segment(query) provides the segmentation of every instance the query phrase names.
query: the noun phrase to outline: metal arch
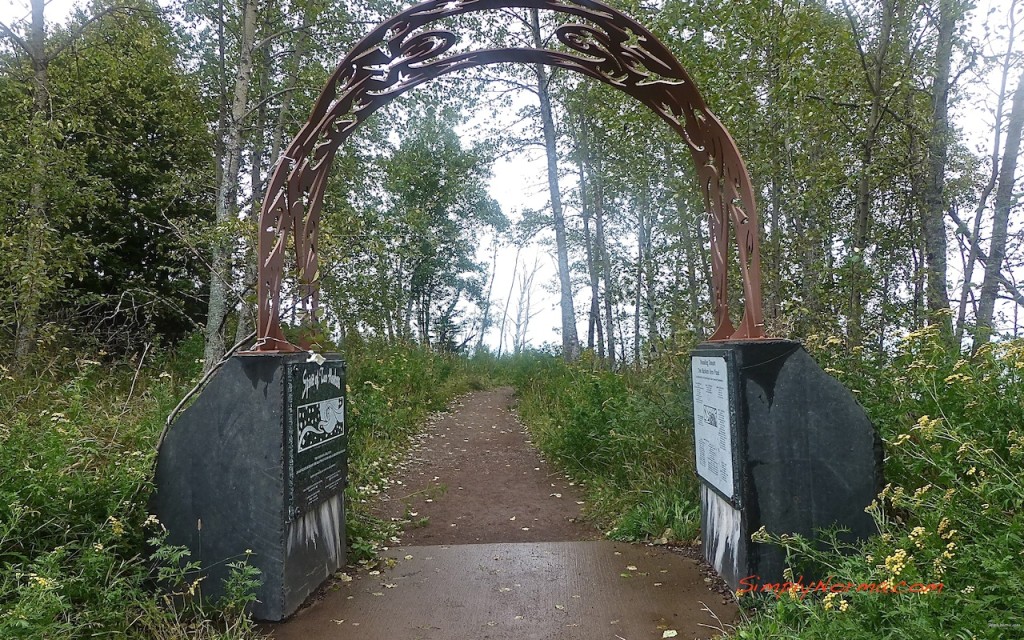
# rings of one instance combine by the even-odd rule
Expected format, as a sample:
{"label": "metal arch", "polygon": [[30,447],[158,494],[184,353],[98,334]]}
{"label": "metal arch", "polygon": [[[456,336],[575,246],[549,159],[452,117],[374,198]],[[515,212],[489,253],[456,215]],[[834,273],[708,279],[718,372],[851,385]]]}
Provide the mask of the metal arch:
{"label": "metal arch", "polygon": [[[285,252],[289,232],[294,238],[300,297],[311,324],[317,320],[319,279],[317,248],[319,222],[328,175],[336,151],[368,116],[410,89],[448,73],[477,66],[508,62],[544,64],[580,72],[624,91],[650,108],[678,133],[691,151],[710,221],[714,318],[717,326],[710,340],[763,338],[758,217],[750,178],[738,149],[724,126],[708,109],[693,81],[670,51],[649,30],[613,8],[593,0],[429,0],[390,18],[365,37],[340,63],[315,104],[311,116],[281,158],[272,175],[259,219],[258,320],[256,351],[299,351],[283,337],[280,320],[280,304]],[[450,31],[425,29],[433,22],[463,14],[505,8],[523,8],[553,11],[582,19],[594,25],[564,24],[554,34],[566,50],[507,48],[448,54],[459,38]],[[730,321],[727,288],[730,220],[735,228],[744,296],[744,311],[738,330]]]}

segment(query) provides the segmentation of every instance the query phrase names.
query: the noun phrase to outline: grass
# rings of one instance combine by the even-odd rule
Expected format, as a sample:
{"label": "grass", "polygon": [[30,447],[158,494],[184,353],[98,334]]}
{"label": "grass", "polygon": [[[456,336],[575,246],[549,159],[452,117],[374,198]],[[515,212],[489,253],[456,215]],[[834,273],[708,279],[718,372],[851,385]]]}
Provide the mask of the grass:
{"label": "grass", "polygon": [[699,501],[692,452],[692,407],[689,398],[689,374],[687,358],[665,357],[641,372],[612,373],[598,368],[589,359],[571,367],[555,357],[541,354],[526,354],[513,361],[511,377],[520,395],[520,412],[540,449],[588,491],[587,516],[615,539],[634,540],[665,537],[675,540],[690,540],[697,536],[699,524]]}
{"label": "grass", "polygon": [[[855,392],[887,442],[886,476],[890,484],[871,508],[880,533],[859,547],[820,551],[784,532],[764,532],[762,539],[786,548],[794,575],[810,567],[822,568],[838,582],[943,584],[933,592],[743,595],[741,601],[751,616],[732,633],[739,638],[836,638],[866,640],[881,637],[1022,638],[1024,576],[1024,341],[988,346],[971,357],[943,348],[934,332],[912,333],[892,354],[881,356],[846,347],[839,338],[811,338],[807,346],[823,366]],[[153,446],[168,412],[199,376],[200,341],[192,339],[173,351],[150,352],[143,363],[98,353],[88,358],[61,351],[24,372],[0,371],[0,638],[250,638],[258,636],[244,610],[257,577],[243,561],[237,565],[230,597],[219,603],[198,603],[201,586],[187,580],[189,559],[179,549],[159,545],[160,533],[144,509],[152,485]],[[589,492],[588,515],[614,539],[694,539],[699,533],[687,352],[667,353],[643,370],[610,374],[586,359],[572,367],[551,356],[528,354],[502,362],[485,356],[466,361],[408,345],[350,342],[344,349],[349,365],[350,448],[349,527],[350,557],[367,562],[394,532],[395,524],[374,518],[367,507],[428,413],[444,408],[454,395],[499,380],[514,382],[520,394],[520,411],[543,452]],[[173,586],[173,599],[151,588],[156,577]]]}

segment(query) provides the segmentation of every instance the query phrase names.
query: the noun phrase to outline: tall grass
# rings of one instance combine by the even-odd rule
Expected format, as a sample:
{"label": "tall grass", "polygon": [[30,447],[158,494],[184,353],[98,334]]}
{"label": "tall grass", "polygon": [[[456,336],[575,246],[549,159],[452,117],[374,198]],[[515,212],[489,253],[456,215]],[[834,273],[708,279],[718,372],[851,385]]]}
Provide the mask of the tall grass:
{"label": "tall grass", "polygon": [[520,413],[542,451],[588,489],[587,514],[612,537],[628,541],[665,536],[688,541],[697,535],[699,524],[699,501],[693,459],[692,402],[689,395],[689,362],[687,357],[663,357],[642,371],[612,373],[598,368],[589,359],[570,367],[554,356],[526,353],[511,362],[512,379],[520,395]]}

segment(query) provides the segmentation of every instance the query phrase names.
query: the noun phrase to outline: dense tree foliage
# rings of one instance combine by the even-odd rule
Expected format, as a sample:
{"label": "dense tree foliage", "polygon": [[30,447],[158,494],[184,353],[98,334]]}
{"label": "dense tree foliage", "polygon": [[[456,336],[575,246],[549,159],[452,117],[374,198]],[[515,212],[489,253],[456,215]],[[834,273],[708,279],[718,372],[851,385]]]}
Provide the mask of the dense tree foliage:
{"label": "dense tree foliage", "polygon": [[[957,2],[814,3],[780,0],[745,3],[670,2],[624,5],[674,50],[739,143],[757,187],[763,224],[765,302],[770,332],[799,337],[838,323],[849,342],[884,350],[904,331],[939,322],[949,340],[1015,333],[1021,296],[1013,271],[1020,258],[1016,164],[1020,136],[1018,100],[1017,2],[982,15]],[[39,325],[54,333],[70,327],[123,347],[141,329],[174,338],[196,322],[205,324],[208,366],[253,326],[255,218],[268,177],[337,58],[365,30],[397,7],[373,0],[336,7],[317,2],[252,2],[187,2],[167,12],[153,6],[92,6],[63,27],[38,29],[35,21],[5,31],[0,97],[9,116],[1,135],[10,160],[4,164],[5,333],[21,354]],[[580,346],[593,349],[611,365],[642,361],[671,342],[705,335],[709,328],[708,230],[685,147],[661,122],[626,95],[576,74],[505,65],[417,91],[365,125],[339,159],[325,211],[325,299],[331,332],[358,332],[460,345],[491,343],[495,327],[513,325],[506,300],[504,322],[475,242],[487,228],[496,240],[492,273],[501,243],[555,237],[563,303],[563,352],[573,358],[577,321],[588,327]],[[489,164],[497,154],[521,153],[532,144],[547,149],[550,210],[524,219],[514,234],[502,237],[503,219],[485,193]],[[468,44],[534,46],[548,42],[559,16],[522,10],[450,23]],[[457,139],[468,117],[499,105],[516,89],[531,92],[516,127],[475,127],[471,142]],[[992,100],[977,88],[991,78],[1001,85]],[[994,141],[979,149],[968,144],[981,133]],[[516,110],[499,106],[494,112],[505,119]]]}

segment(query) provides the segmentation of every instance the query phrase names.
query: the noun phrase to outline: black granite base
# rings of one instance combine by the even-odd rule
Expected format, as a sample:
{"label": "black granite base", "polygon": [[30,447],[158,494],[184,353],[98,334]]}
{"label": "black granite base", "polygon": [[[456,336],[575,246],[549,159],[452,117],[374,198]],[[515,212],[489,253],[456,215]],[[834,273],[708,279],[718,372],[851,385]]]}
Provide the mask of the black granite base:
{"label": "black granite base", "polygon": [[343,496],[347,459],[344,414],[344,363],[334,358],[317,365],[304,354],[235,355],[215,374],[191,406],[172,424],[158,452],[154,493],[150,509],[168,531],[167,544],[187,546],[192,560],[202,563],[202,597],[216,601],[223,593],[223,583],[230,570],[226,563],[244,559],[260,570],[262,582],[252,614],[259,620],[276,621],[287,617],[345,561],[345,510]]}
{"label": "black granite base", "polygon": [[777,546],[751,542],[751,535],[762,526],[772,534],[796,533],[815,540],[821,530],[836,527],[848,530],[839,539],[850,542],[878,533],[872,519],[864,510],[883,488],[881,438],[850,391],[819,367],[799,343],[779,340],[741,342],[705,343],[693,351],[692,356],[726,357],[732,392],[734,495],[727,495],[702,478],[702,545],[705,557],[734,589],[741,587],[741,579],[754,577],[757,583],[781,582],[786,558]]}

